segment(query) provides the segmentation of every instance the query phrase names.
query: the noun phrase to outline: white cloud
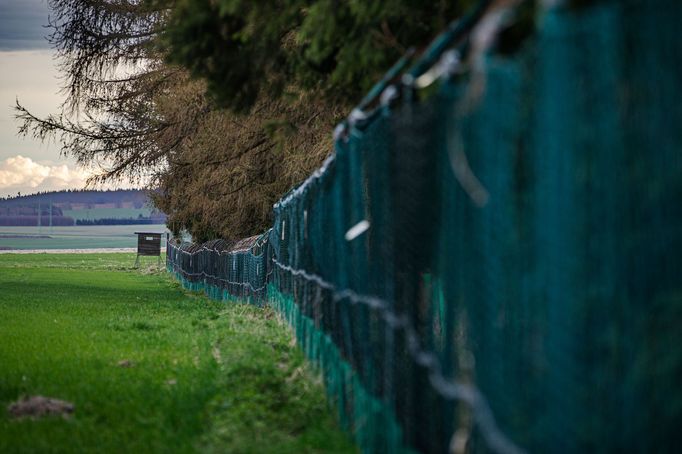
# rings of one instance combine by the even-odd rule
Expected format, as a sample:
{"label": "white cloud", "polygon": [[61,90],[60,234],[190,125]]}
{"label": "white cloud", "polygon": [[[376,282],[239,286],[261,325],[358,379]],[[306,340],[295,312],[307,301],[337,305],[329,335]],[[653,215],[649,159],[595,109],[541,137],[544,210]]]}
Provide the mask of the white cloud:
{"label": "white cloud", "polygon": [[0,162],[0,195],[16,195],[17,192],[28,193],[43,191],[67,189],[82,189],[89,173],[79,168],[70,168],[67,164],[56,165],[49,163],[39,163],[27,157],[17,155],[8,158]]}

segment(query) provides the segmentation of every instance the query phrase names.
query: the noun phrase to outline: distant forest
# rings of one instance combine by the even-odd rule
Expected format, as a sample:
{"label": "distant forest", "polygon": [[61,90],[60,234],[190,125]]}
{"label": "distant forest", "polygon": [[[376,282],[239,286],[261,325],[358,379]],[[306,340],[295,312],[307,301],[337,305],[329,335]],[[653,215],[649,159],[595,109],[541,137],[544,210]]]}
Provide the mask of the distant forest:
{"label": "distant forest", "polygon": [[4,198],[0,198],[0,208],[19,206],[30,206],[40,203],[50,204],[48,203],[58,204],[63,207],[64,204],[107,204],[112,203],[117,204],[132,203],[134,208],[142,208],[150,205],[147,191],[135,189],[126,189],[122,190],[67,190],[51,192],[43,192],[27,195],[22,195]]}
{"label": "distant forest", "polygon": [[158,220],[151,218],[140,218],[103,218],[90,220],[86,219],[77,219],[75,225],[83,226],[90,225],[145,225],[158,224]]}
{"label": "distant forest", "polygon": [[[0,226],[25,226],[48,225],[61,226],[84,225],[156,224],[165,222],[165,215],[152,208],[146,191],[133,189],[124,190],[67,190],[55,192],[43,192],[35,194],[5,198],[0,198]],[[79,219],[75,213],[89,213],[93,209],[99,209],[101,217],[92,219]],[[137,217],[130,217],[130,210],[152,209],[150,216],[137,215]],[[108,214],[102,216],[102,211]]]}

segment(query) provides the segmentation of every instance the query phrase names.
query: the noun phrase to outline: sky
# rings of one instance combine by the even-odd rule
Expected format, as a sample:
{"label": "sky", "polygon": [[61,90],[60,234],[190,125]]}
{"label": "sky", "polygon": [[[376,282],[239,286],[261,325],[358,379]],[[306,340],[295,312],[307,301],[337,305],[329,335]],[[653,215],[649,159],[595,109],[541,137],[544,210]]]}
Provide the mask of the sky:
{"label": "sky", "polygon": [[60,146],[54,143],[42,143],[30,137],[18,137],[17,132],[19,124],[15,119],[13,107],[17,99],[32,112],[41,116],[57,112],[64,97],[59,93],[61,84],[54,53],[46,39],[49,30],[45,28],[50,12],[46,0],[0,0],[0,197],[33,193],[38,191],[83,188],[89,171],[78,167],[73,159],[60,156]]}

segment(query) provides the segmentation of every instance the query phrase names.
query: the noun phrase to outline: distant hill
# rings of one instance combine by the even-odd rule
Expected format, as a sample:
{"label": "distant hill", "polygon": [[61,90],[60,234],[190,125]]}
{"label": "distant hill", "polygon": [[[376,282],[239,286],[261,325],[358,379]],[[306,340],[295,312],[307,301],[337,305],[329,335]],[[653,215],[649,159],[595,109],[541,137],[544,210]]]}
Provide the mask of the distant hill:
{"label": "distant hill", "polygon": [[146,191],[133,189],[124,190],[70,190],[38,193],[29,195],[5,198],[0,198],[0,225],[18,225],[29,226],[52,221],[53,225],[75,225],[148,224],[157,224],[165,222],[165,215],[153,209],[147,195]]}
{"label": "distant hill", "polygon": [[63,209],[77,209],[82,206],[89,208],[136,208],[138,209],[148,207],[148,198],[146,192],[142,190],[132,189],[126,189],[124,190],[66,190],[62,191],[48,192],[5,198],[0,198],[0,208],[20,206],[33,206],[39,203],[44,204],[52,204]]}

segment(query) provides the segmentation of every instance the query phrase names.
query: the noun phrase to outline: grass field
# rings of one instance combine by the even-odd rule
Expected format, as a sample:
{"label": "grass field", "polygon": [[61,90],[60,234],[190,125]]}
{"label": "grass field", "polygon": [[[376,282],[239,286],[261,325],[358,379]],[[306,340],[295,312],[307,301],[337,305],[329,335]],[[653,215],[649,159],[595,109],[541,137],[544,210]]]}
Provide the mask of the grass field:
{"label": "grass field", "polygon": [[[351,442],[337,427],[318,378],[306,367],[302,353],[293,346],[291,333],[272,311],[245,305],[216,303],[202,296],[185,294],[163,271],[129,269],[134,260],[134,254],[28,255],[0,255],[0,452],[353,452]],[[72,418],[9,419],[8,404],[28,395],[40,395],[66,400],[76,405]]]}
{"label": "grass field", "polygon": [[122,219],[127,218],[136,218],[140,215],[147,217],[151,214],[151,209],[147,208],[142,208],[138,209],[134,208],[91,208],[93,209],[73,210],[62,210],[64,216],[68,216],[74,219],[89,219],[87,220],[106,218]]}
{"label": "grass field", "polygon": [[77,249],[100,248],[131,248],[136,247],[137,239],[133,232],[139,231],[166,232],[165,225],[116,225],[114,226],[79,226],[57,227],[12,227],[0,226],[0,249]]}

